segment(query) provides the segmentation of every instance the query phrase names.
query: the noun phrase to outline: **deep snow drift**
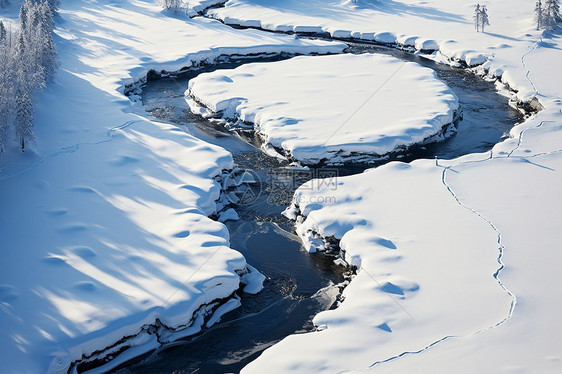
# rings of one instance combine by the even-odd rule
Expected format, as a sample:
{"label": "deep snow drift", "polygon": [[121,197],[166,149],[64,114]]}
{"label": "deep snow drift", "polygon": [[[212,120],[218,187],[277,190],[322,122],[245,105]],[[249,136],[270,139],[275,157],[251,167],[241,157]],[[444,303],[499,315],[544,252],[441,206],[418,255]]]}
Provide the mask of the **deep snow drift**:
{"label": "deep snow drift", "polygon": [[[222,55],[237,54],[340,52],[342,45],[301,41],[288,36],[266,35],[261,32],[240,33],[215,21],[174,17],[162,13],[159,5],[144,1],[63,1],[56,31],[61,64],[55,83],[39,94],[35,125],[37,141],[35,152],[21,153],[16,142],[0,158],[0,234],[2,250],[0,265],[0,366],[5,373],[66,372],[71,363],[113,345],[113,349],[96,355],[101,358],[131,345],[136,347],[117,357],[110,365],[156,347],[162,342],[198,332],[205,322],[210,325],[239,303],[234,293],[242,282],[250,282],[252,292],[258,291],[263,277],[249,267],[241,254],[229,248],[229,233],[224,225],[207,217],[216,212],[215,200],[219,198],[221,172],[233,167],[232,156],[224,150],[201,141],[173,126],[145,119],[145,111],[122,94],[124,86],[144,77],[149,69],[172,71],[204,62],[211,63]],[[16,16],[16,3],[0,16]],[[184,329],[172,336],[163,325],[171,329]]]}
{"label": "deep snow drift", "polygon": [[290,60],[266,64],[258,63],[245,65],[232,70],[221,70],[200,75],[189,82],[189,88],[186,94],[213,112],[222,114],[223,118],[238,120],[253,124],[255,129],[266,142],[290,157],[307,164],[351,162],[365,155],[381,156],[408,146],[430,140],[442,139],[447,128],[453,122],[458,106],[458,101],[454,93],[438,79],[432,70],[388,56],[366,54],[362,55],[340,55],[316,57],[297,57]]}

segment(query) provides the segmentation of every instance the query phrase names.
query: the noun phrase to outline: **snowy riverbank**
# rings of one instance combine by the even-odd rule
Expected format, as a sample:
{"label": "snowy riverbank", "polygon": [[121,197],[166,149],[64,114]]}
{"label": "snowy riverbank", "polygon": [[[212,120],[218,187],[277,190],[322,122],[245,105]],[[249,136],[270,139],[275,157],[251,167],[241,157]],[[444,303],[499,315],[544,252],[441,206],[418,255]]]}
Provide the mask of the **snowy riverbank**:
{"label": "snowy riverbank", "polygon": [[385,43],[439,51],[432,58],[452,64],[478,65],[476,73],[496,77],[516,91],[514,102],[540,102],[543,110],[512,130],[511,138],[497,145],[491,153],[471,155],[449,161],[420,160],[410,164],[392,163],[360,175],[340,178],[335,189],[333,184],[313,182],[296,192],[294,206],[288,213],[296,219],[297,231],[310,249],[323,249],[323,238],[339,239],[346,261],[358,267],[358,274],[345,291],[345,300],[339,308],[314,317],[321,332],[291,336],[269,349],[243,371],[249,373],[274,368],[276,372],[465,372],[486,371],[559,372],[561,367],[558,314],[562,301],[558,296],[562,282],[555,265],[561,261],[556,247],[562,238],[555,227],[561,220],[562,205],[556,188],[561,182],[561,98],[562,76],[557,62],[562,60],[560,31],[542,33],[535,31],[531,3],[499,1],[488,5],[492,25],[485,34],[473,32],[471,18],[475,4],[438,1],[429,3],[327,2],[285,2],[282,9],[274,3],[234,0],[207,13],[227,23],[287,32],[325,32],[335,37],[370,39]]}
{"label": "snowy riverbank", "polygon": [[[510,138],[495,147],[493,153],[471,155],[452,161],[419,160],[411,164],[395,163],[355,176],[340,178],[336,189],[301,189],[292,213],[301,215],[297,230],[310,249],[322,244],[321,236],[340,239],[346,260],[360,268],[339,308],[319,314],[314,320],[321,331],[291,336],[266,351],[243,372],[331,372],[352,371],[412,372],[458,372],[493,371],[560,372],[562,364],[559,315],[562,278],[558,270],[561,214],[562,111],[562,38],[559,31],[544,34],[533,29],[532,2],[500,0],[488,6],[491,23],[488,33],[475,33],[471,24],[474,4],[437,0],[428,3],[360,1],[288,1],[280,3],[234,0],[208,13],[226,22],[281,31],[326,32],[338,37],[355,37],[439,52],[432,58],[450,63],[480,64],[475,72],[499,78],[517,92],[515,101],[539,100],[544,109],[513,130]],[[146,119],[142,109],[122,94],[125,86],[143,79],[149,70],[174,71],[231,54],[340,52],[343,46],[248,30],[236,30],[212,20],[164,14],[157,3],[143,0],[91,1],[63,0],[56,32],[61,64],[55,83],[39,94],[35,125],[37,143],[33,152],[20,153],[15,143],[0,158],[0,234],[4,256],[0,264],[0,365],[5,372],[63,372],[83,358],[115,358],[106,369],[175,337],[166,332],[180,327],[184,336],[218,320],[222,314],[237,305],[236,292],[248,266],[243,256],[230,248],[228,230],[207,216],[214,213],[221,188],[213,178],[233,165],[229,154],[171,126]],[[334,204],[312,203],[316,196],[335,196]],[[14,17],[17,13],[11,8],[0,17]]]}
{"label": "snowy riverbank", "polygon": [[438,52],[435,58],[453,64],[463,63],[469,66],[480,66],[479,70],[495,77],[501,77],[503,82],[517,90],[517,99],[522,102],[530,101],[535,93],[520,67],[522,51],[532,47],[542,33],[535,28],[533,12],[534,5],[522,0],[514,1],[502,0],[487,4],[491,24],[486,33],[475,33],[473,25],[474,3],[462,3],[440,0],[420,3],[414,0],[385,3],[367,0],[351,1],[341,1],[337,0],[300,2],[295,0],[286,1],[281,4],[251,0],[228,0],[223,7],[209,9],[206,14],[227,24],[288,33],[306,33],[324,35],[344,39],[349,38],[376,42],[424,52]]}

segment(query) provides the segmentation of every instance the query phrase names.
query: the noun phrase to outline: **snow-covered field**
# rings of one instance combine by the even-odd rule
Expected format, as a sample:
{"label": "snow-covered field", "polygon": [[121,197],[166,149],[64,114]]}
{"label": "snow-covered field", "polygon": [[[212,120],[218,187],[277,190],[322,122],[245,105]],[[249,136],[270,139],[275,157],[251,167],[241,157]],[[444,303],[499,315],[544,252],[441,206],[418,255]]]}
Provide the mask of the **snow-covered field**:
{"label": "snow-covered field", "polygon": [[[279,371],[339,372],[352,369],[379,372],[542,372],[559,372],[562,367],[560,335],[562,331],[557,311],[561,308],[559,264],[562,258],[557,248],[561,238],[557,228],[562,220],[562,202],[558,194],[562,179],[558,171],[562,165],[562,152],[553,143],[558,142],[559,148],[562,114],[541,115],[529,122],[524,135],[498,145],[491,154],[473,155],[451,161],[420,160],[411,164],[393,163],[355,176],[339,178],[337,188],[305,186],[295,194],[295,204],[288,214],[305,216],[297,219],[297,231],[310,250],[322,249],[322,237],[334,236],[339,239],[347,262],[358,267],[358,274],[344,292],[345,300],[338,309],[319,314],[314,321],[323,330],[314,334],[291,336],[267,351],[244,372],[260,372],[267,366],[279,367]],[[447,340],[420,354],[426,348],[443,339]]]}
{"label": "snow-covered field", "polygon": [[221,70],[200,75],[190,81],[187,95],[215,113],[222,113],[223,118],[251,123],[267,144],[271,145],[285,155],[307,164],[351,162],[367,154],[381,156],[413,144],[442,139],[447,128],[453,122],[458,105],[457,97],[444,83],[437,79],[432,70],[385,55],[348,55],[316,57],[297,57],[289,60],[266,64],[260,63],[244,65],[231,71]]}
{"label": "snow-covered field", "polygon": [[[296,225],[309,248],[321,246],[320,235],[339,237],[347,260],[359,268],[339,308],[316,316],[319,332],[290,336],[264,353],[243,372],[338,372],[349,371],[414,372],[561,372],[562,326],[557,317],[561,306],[560,244],[562,143],[562,38],[559,30],[544,34],[535,30],[532,17],[533,1],[501,0],[488,4],[491,25],[485,33],[475,33],[472,25],[473,3],[454,1],[283,1],[230,0],[224,8],[213,9],[208,13],[227,22],[282,31],[325,31],[336,37],[354,37],[440,51],[433,58],[448,62],[484,63],[475,71],[498,77],[516,91],[519,102],[537,98],[545,109],[512,130],[512,138],[496,146],[492,154],[468,155],[459,160],[420,160],[411,164],[393,163],[363,174],[339,179],[337,187],[297,191],[298,211],[306,217]],[[122,95],[123,86],[143,78],[149,69],[172,71],[229,54],[340,52],[342,47],[249,30],[235,30],[212,20],[164,14],[153,0],[88,1],[63,0],[56,32],[61,64],[55,83],[39,94],[35,125],[37,144],[33,152],[19,153],[16,144],[0,157],[0,234],[2,250],[0,265],[0,371],[12,373],[66,372],[70,363],[118,342],[124,335],[132,338],[113,346],[134,345],[120,360],[155,347],[160,341],[174,338],[158,326],[178,327],[195,320],[182,334],[196,333],[203,325],[202,314],[214,308],[204,306],[219,298],[224,305],[207,318],[210,324],[239,303],[233,295],[248,267],[242,255],[229,248],[228,232],[223,225],[206,217],[215,210],[221,187],[213,178],[232,167],[231,155],[169,125],[145,119],[141,106]],[[16,0],[9,10],[0,10],[0,17],[15,17]],[[252,289],[261,278],[253,271]]]}
{"label": "snow-covered field", "polygon": [[[223,149],[205,143],[170,125],[147,120],[139,103],[134,104],[121,93],[124,84],[144,77],[149,69],[173,71],[203,61],[231,54],[339,52],[342,46],[296,40],[292,37],[264,34],[260,32],[240,33],[215,21],[174,17],[162,13],[159,5],[144,1],[63,1],[56,31],[61,64],[55,83],[39,94],[35,125],[37,141],[34,152],[19,153],[16,142],[0,159],[0,233],[2,252],[0,267],[0,371],[10,373],[66,372],[70,363],[116,343],[123,337],[140,334],[138,338],[121,341],[113,351],[130,344],[139,347],[119,357],[123,359],[159,346],[154,331],[164,340],[168,339],[165,329],[146,331],[151,324],[176,328],[191,324],[182,334],[194,334],[203,326],[203,315],[214,311],[216,298],[224,305],[206,318],[210,324],[239,303],[233,295],[248,267],[242,255],[229,248],[229,233],[225,226],[206,217],[215,212],[221,186],[212,178],[233,167],[231,155]],[[260,275],[243,277],[254,280],[253,291],[259,290]],[[13,17],[18,13],[10,8],[0,15]]]}

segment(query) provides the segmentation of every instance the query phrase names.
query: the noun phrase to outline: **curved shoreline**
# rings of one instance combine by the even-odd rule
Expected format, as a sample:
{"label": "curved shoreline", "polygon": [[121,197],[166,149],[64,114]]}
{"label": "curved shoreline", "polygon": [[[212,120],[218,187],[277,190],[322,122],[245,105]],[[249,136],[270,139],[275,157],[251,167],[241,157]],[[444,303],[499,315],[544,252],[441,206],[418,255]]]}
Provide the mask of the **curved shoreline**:
{"label": "curved shoreline", "polygon": [[[252,62],[263,61],[269,59],[273,60],[290,58],[301,54],[298,53],[293,54],[284,52],[278,53],[268,53],[258,54],[254,53],[246,55],[234,55],[235,59],[231,59],[232,55],[227,55],[221,54],[215,57],[215,62],[204,62],[198,65],[191,67],[185,67],[173,72],[165,71],[165,70],[158,72],[154,70],[150,70],[144,77],[129,83],[123,85],[123,93],[127,96],[133,96],[140,86],[147,81],[177,75],[199,73],[207,68],[216,69],[221,66],[238,63],[242,64]],[[385,43],[381,43],[374,41],[368,41],[354,38],[346,41],[351,41],[359,44],[363,43],[373,45],[379,45],[401,49],[396,45]],[[159,328],[157,323],[153,325],[144,325],[141,332],[148,331],[152,328]],[[527,105],[532,108],[532,104],[528,103],[518,103],[517,104],[522,106],[522,109],[528,109]],[[120,341],[114,345],[103,350],[101,352],[123,343]],[[300,33],[300,35],[317,37],[309,33]],[[241,57],[245,62],[237,61]],[[345,39],[333,39],[337,41],[342,41]],[[406,52],[412,52],[407,49],[402,49]],[[271,32],[270,30],[262,29],[264,31]],[[195,321],[192,317],[191,322]],[[137,336],[131,336],[132,339]],[[144,354],[140,353],[136,356]],[[150,348],[147,351],[154,349]],[[220,60],[227,60],[225,62]],[[214,63],[220,61],[218,64]],[[453,65],[454,61],[450,63]],[[220,307],[219,304],[216,308]]]}
{"label": "curved shoreline", "polygon": [[[333,242],[333,241],[328,240],[328,241],[331,246],[332,251],[333,249],[334,254],[336,254],[336,256],[339,251],[340,250],[339,245],[335,245],[338,244]],[[221,67],[216,67],[219,68]]]}

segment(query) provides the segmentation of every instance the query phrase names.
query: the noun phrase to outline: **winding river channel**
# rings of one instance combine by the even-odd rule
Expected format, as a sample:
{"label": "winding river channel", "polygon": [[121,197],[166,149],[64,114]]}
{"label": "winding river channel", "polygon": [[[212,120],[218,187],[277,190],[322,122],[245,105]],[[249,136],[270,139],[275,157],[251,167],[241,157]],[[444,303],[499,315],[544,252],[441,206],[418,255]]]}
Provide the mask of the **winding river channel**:
{"label": "winding river channel", "polygon": [[[223,317],[221,322],[198,335],[163,347],[118,369],[122,373],[208,373],[237,372],[265,349],[288,335],[313,330],[312,319],[314,315],[335,305],[342,284],[348,276],[348,269],[334,264],[333,257],[323,254],[309,254],[304,251],[298,238],[292,231],[292,223],[280,214],[290,202],[294,188],[314,175],[314,170],[297,172],[289,168],[287,162],[267,155],[260,150],[258,141],[250,134],[243,135],[228,131],[215,122],[200,117],[190,112],[183,95],[189,80],[204,71],[233,68],[244,63],[260,61],[262,63],[290,56],[278,56],[268,60],[258,59],[229,62],[186,73],[179,77],[171,77],[149,81],[142,89],[142,101],[145,108],[152,116],[175,124],[185,131],[207,142],[221,146],[232,153],[237,168],[253,171],[261,182],[253,187],[258,198],[236,207],[241,220],[226,222],[231,234],[231,246],[242,253],[250,264],[266,275],[265,289],[256,295],[241,294],[242,306]],[[443,141],[423,147],[412,148],[405,153],[392,157],[406,162],[420,158],[454,158],[465,154],[488,151],[506,135],[514,124],[522,121],[522,115],[508,105],[508,99],[498,93],[493,82],[488,82],[463,69],[452,68],[403,51],[371,44],[350,42],[347,53],[384,53],[431,68],[457,94],[464,116],[457,126],[457,134]],[[369,167],[375,167],[384,162],[378,161],[368,165],[347,165],[336,169],[340,176],[360,172]],[[296,183],[277,183],[289,172]]]}

